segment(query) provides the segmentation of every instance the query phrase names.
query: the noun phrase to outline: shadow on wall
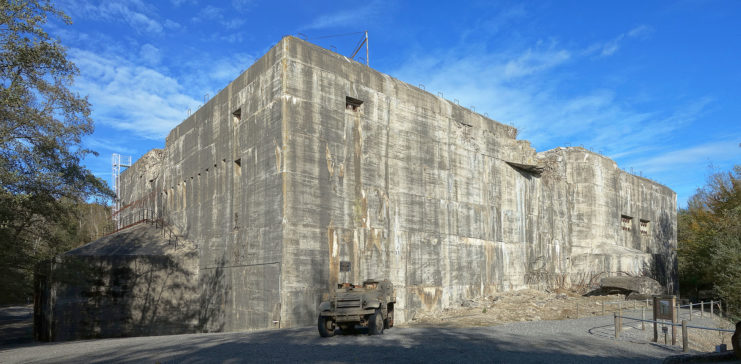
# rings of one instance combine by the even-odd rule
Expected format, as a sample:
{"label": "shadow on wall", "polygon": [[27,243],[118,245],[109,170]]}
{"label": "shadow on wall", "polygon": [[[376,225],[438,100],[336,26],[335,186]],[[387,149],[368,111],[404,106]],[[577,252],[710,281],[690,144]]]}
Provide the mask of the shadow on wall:
{"label": "shadow on wall", "polygon": [[202,290],[198,297],[196,331],[201,332],[216,332],[223,331],[225,324],[225,312],[224,308],[231,290],[226,283],[225,271],[226,259],[222,257],[217,263],[215,268],[206,271],[199,277]]}
{"label": "shadow on wall", "polygon": [[200,296],[197,275],[197,252],[191,251],[180,255],[100,256],[73,256],[67,255],[41,265],[36,278],[36,295],[34,311],[34,339],[42,341],[57,341],[96,338],[175,334],[201,331],[214,318],[222,316],[221,306],[207,306],[204,311],[202,302],[213,302],[214,298],[208,295],[227,294],[214,290],[204,290]]}
{"label": "shadow on wall", "polygon": [[678,275],[678,265],[676,251],[676,241],[674,220],[671,219],[668,213],[662,211],[655,234],[655,240],[660,251],[653,253],[653,263],[651,266],[649,276],[664,285],[668,293],[674,294],[678,294],[678,287],[677,283]]}

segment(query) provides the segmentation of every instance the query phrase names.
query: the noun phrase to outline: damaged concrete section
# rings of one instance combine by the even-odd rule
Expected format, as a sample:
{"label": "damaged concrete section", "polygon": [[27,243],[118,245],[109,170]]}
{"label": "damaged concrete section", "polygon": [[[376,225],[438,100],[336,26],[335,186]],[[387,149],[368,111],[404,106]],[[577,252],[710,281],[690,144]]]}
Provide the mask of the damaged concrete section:
{"label": "damaged concrete section", "polygon": [[120,219],[130,225],[147,216],[161,223],[164,236],[171,234],[193,242],[196,265],[193,279],[196,297],[194,329],[206,331],[223,331],[315,325],[318,305],[339,282],[359,283],[368,278],[388,278],[396,288],[395,321],[400,324],[419,312],[437,311],[472,298],[523,288],[587,285],[605,276],[625,274],[651,276],[672,292],[676,286],[676,194],[667,187],[623,171],[611,159],[581,148],[559,148],[537,153],[526,140],[517,140],[517,130],[332,52],[288,36],[169,134],[164,149],[152,151],[122,174]]}

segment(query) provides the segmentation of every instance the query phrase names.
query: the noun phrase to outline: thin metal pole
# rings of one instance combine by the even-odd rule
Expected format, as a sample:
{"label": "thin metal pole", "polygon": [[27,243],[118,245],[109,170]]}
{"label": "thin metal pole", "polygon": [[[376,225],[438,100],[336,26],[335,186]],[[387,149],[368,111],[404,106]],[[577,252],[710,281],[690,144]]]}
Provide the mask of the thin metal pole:
{"label": "thin metal pole", "polygon": [[[642,308],[641,311],[641,316],[642,320],[645,320],[645,308]],[[642,330],[645,331],[645,321],[641,321]]]}
{"label": "thin metal pole", "polygon": [[688,336],[687,325],[686,320],[682,320],[681,325],[682,323],[682,351],[687,353],[688,349]]}
{"label": "thin metal pole", "polygon": [[712,299],[710,303],[710,307],[711,319],[714,315],[714,309],[713,300]]}
{"label": "thin metal pole", "polygon": [[694,303],[690,302],[689,307],[689,318],[690,322],[692,320],[693,312],[693,304]]}
{"label": "thin metal pole", "polygon": [[719,301],[718,303],[719,307],[719,315],[722,319],[723,316],[722,303],[722,301]]}
{"label": "thin metal pole", "polygon": [[365,34],[366,42],[366,64],[369,68],[369,51],[368,36],[368,32],[366,29]]}
{"label": "thin metal pole", "polygon": [[678,321],[679,311],[680,307],[678,302],[676,305],[676,310],[674,315],[673,316],[671,331],[672,331],[672,345],[676,345],[676,336],[677,336],[675,323],[676,324]]}
{"label": "thin metal pole", "polygon": [[657,299],[658,298],[654,297],[653,302],[652,316],[653,326],[654,333],[653,342],[658,342],[658,333],[657,312]]}
{"label": "thin metal pole", "polygon": [[614,322],[615,334],[614,332],[615,338],[618,338],[620,329],[619,328],[619,321],[618,314],[616,313],[614,313]]}
{"label": "thin metal pole", "polygon": [[705,304],[704,301],[701,301],[701,311],[700,316],[703,317]]}

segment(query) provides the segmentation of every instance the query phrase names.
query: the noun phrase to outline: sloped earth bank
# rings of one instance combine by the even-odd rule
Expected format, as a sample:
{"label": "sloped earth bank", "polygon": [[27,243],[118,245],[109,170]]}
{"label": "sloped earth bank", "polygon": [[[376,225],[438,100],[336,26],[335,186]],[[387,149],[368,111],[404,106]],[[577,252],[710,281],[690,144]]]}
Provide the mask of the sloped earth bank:
{"label": "sloped earth bank", "polygon": [[[526,289],[515,291],[503,292],[498,294],[461,302],[459,307],[450,308],[437,312],[415,313],[412,320],[400,326],[411,327],[429,327],[456,328],[499,325],[516,322],[572,319],[607,315],[612,321],[614,312],[622,308],[623,316],[642,318],[642,307],[645,311],[645,318],[650,320],[652,315],[651,304],[644,301],[625,300],[624,295],[594,296],[585,297],[573,291],[560,290],[556,292],[548,292]],[[716,345],[725,343],[730,350],[732,333],[723,333],[693,329],[688,329],[690,349],[705,352],[714,351]],[[623,336],[634,341],[651,341],[653,337],[653,327],[648,322],[643,327],[638,321],[622,320],[625,326]],[[689,325],[733,329],[734,326],[716,315],[711,318],[709,312],[704,313],[701,318],[699,311],[695,309]],[[614,326],[611,320],[609,328],[602,328],[591,333],[614,338]],[[680,319],[689,320],[689,309],[682,309]],[[677,328],[677,345],[681,345],[681,328]],[[669,330],[668,340],[670,344],[671,335]],[[662,333],[660,340],[662,344],[664,338]]]}

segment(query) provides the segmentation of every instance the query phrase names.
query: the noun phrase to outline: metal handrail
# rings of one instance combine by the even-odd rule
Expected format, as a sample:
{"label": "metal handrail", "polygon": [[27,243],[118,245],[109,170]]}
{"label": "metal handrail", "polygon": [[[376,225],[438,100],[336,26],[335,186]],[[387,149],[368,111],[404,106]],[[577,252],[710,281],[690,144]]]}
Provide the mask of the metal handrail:
{"label": "metal handrail", "polygon": [[[658,324],[662,324],[664,326],[672,326],[672,345],[675,345],[676,339],[674,327],[681,327],[682,331],[682,351],[685,352],[689,350],[689,340],[688,329],[690,328],[729,333],[735,333],[736,330],[706,327],[702,326],[690,325],[687,324],[687,320],[682,320],[681,323],[667,321],[651,320],[641,319],[625,316],[616,312],[615,311],[614,316],[615,339],[619,337],[622,330],[622,319],[626,319],[641,322],[648,322],[654,324],[654,340],[657,340],[657,328]],[[645,327],[642,323],[642,326],[645,330]]]}
{"label": "metal handrail", "polygon": [[[626,316],[616,315],[615,317],[621,318],[628,319],[635,321],[654,323],[659,323],[663,325],[680,327],[683,325],[680,323],[676,323],[669,321],[650,320],[644,319],[635,318]],[[688,328],[692,328],[710,330],[714,331],[729,332],[733,333],[736,330],[727,329],[713,328],[700,326],[690,325],[684,325]]]}

